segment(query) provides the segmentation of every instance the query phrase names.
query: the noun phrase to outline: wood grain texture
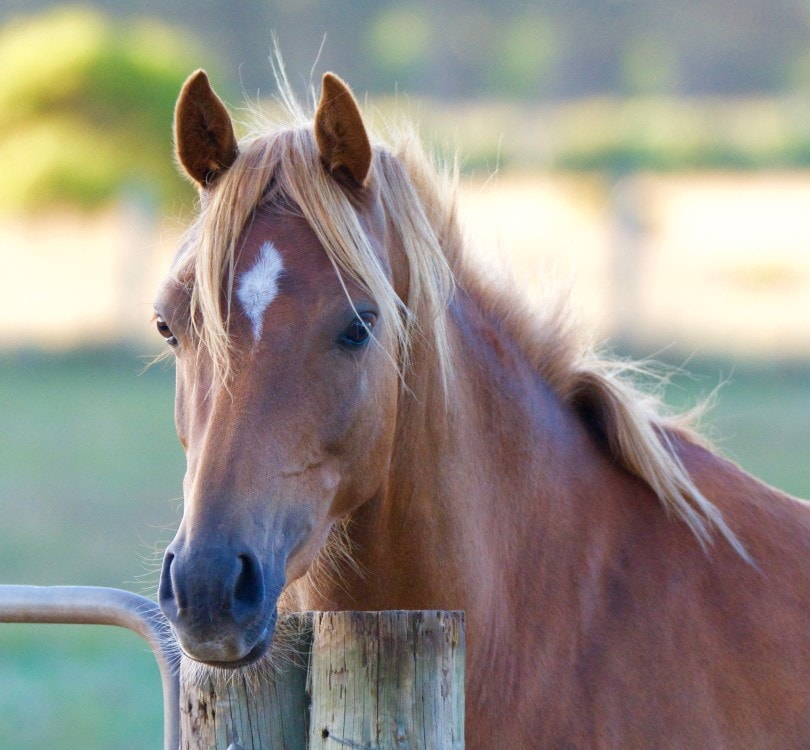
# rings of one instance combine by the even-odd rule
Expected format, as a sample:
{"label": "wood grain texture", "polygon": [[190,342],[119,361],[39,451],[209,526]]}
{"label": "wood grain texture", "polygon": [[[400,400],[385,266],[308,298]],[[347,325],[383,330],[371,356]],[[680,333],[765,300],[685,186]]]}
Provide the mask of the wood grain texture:
{"label": "wood grain texture", "polygon": [[384,612],[320,612],[295,615],[284,623],[283,631],[296,633],[291,650],[304,657],[283,659],[272,677],[257,678],[239,670],[223,680],[220,672],[192,680],[181,672],[181,750],[241,748],[245,750],[338,750],[349,748],[368,750],[461,750],[464,746],[464,673],[465,627],[463,613],[435,611],[388,611]]}
{"label": "wood grain texture", "polygon": [[307,664],[311,638],[311,613],[286,616],[280,628],[288,635],[283,655],[279,656],[276,667],[262,672],[261,677],[244,670],[235,671],[222,680],[223,671],[213,672],[205,678],[192,680],[181,671],[180,750],[224,750],[232,745],[243,750],[306,750],[309,710],[309,699],[306,688]]}
{"label": "wood grain texture", "polygon": [[413,612],[391,611],[387,612],[324,612],[314,614],[312,654],[309,677],[309,687],[312,698],[309,747],[315,750],[336,750],[341,747],[383,750],[407,748],[431,750],[455,750],[463,747],[464,705],[464,617],[460,612],[417,611]]}

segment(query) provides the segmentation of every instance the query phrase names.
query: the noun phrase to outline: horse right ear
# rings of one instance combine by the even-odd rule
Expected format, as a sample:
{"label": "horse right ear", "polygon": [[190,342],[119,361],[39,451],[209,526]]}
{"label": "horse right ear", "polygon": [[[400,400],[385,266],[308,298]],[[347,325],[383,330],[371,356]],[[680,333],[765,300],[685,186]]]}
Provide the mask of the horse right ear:
{"label": "horse right ear", "polygon": [[175,109],[174,126],[175,148],[178,161],[190,178],[203,188],[210,187],[231,165],[239,153],[231,119],[224,105],[211,88],[207,75],[203,70],[198,70],[187,79],[182,88]]}

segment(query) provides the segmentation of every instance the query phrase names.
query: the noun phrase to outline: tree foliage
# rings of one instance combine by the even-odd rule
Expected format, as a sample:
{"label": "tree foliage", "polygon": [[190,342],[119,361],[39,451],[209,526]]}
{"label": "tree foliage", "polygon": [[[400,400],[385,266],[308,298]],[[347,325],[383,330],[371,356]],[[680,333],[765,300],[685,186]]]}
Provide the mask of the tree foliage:
{"label": "tree foliage", "polygon": [[[188,30],[203,40],[205,53],[227,61],[232,87],[244,86],[251,95],[273,89],[268,60],[275,32],[295,83],[306,83],[310,71],[334,70],[351,82],[357,91],[388,95],[398,88],[412,95],[454,100],[481,97],[530,100],[574,98],[597,95],[749,96],[782,93],[810,85],[810,2],[806,0],[542,0],[449,0],[439,3],[422,0],[164,0],[84,0],[92,6],[123,19],[149,13]],[[0,6],[0,18],[56,4],[59,0],[5,0]]]}
{"label": "tree foliage", "polygon": [[0,208],[7,210],[30,210],[66,201],[89,209],[102,203],[124,190],[136,191],[166,206],[190,192],[178,175],[172,158],[171,131],[173,104],[183,80],[194,67],[196,58],[191,41],[161,23],[147,21],[117,25],[98,13],[83,9],[62,8],[8,24],[0,34],[0,163],[4,163],[6,178],[0,184]]}

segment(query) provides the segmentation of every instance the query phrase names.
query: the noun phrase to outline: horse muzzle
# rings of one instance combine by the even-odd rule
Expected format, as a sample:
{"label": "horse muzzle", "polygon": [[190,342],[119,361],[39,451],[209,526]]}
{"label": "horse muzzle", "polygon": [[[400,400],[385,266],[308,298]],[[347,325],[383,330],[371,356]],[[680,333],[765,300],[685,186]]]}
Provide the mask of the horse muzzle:
{"label": "horse muzzle", "polygon": [[226,545],[191,544],[175,539],[164,556],[158,595],[160,607],[170,623],[184,653],[190,658],[213,666],[235,668],[251,663],[264,655],[272,639],[276,618],[276,603],[283,584],[283,568],[279,571],[263,567],[255,553],[245,548],[236,550]]}

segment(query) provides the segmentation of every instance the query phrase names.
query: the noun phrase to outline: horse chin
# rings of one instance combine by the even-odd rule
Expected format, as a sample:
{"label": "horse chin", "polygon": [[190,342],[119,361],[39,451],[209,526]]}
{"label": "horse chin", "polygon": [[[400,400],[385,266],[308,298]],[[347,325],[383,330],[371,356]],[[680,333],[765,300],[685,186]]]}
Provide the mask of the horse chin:
{"label": "horse chin", "polygon": [[257,643],[243,656],[235,660],[227,661],[221,661],[197,659],[191,656],[188,657],[206,666],[229,670],[234,670],[248,666],[260,660],[267,652],[271,639],[267,637]]}
{"label": "horse chin", "polygon": [[234,670],[248,666],[260,660],[267,652],[273,635],[270,633],[261,638],[244,654],[234,659],[220,660],[222,659],[213,659],[206,655],[189,653],[187,649],[181,646],[182,651],[184,656],[193,662],[209,667],[227,670]]}

